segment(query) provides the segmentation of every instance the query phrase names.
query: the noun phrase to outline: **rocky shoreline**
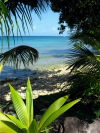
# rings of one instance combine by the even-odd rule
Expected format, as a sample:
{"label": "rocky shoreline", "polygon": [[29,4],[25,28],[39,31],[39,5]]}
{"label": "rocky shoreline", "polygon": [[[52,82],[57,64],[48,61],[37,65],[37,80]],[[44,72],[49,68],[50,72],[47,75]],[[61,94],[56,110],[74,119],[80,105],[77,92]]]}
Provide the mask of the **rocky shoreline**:
{"label": "rocky shoreline", "polygon": [[[46,68],[41,70],[37,70],[36,73],[34,73],[28,76],[30,77],[33,90],[33,98],[35,99],[40,97],[38,96],[41,96],[53,94],[61,91],[68,88],[67,83],[67,78],[71,75],[69,74],[70,70],[66,69],[69,67],[66,65],[61,65],[59,66],[55,66],[50,68]],[[92,124],[87,123],[86,121],[82,121],[79,119],[75,117],[60,117],[59,119],[55,120],[56,121],[52,123],[52,127],[55,127],[49,131],[51,132],[49,133],[78,133],[76,132],[83,133],[92,133],[96,132],[98,133],[100,132],[100,128],[99,123],[100,123],[100,119],[95,120]],[[25,95],[27,78],[26,76],[23,80],[17,78],[15,79],[9,79],[9,78],[0,82],[0,103],[6,105],[3,110],[2,110],[4,114],[10,114],[16,117],[17,117],[12,104],[11,102],[9,88],[9,84],[11,84],[19,93],[23,99],[25,99]],[[35,108],[35,110],[37,110],[41,112],[43,111],[44,112],[47,107],[47,106],[45,107],[42,105],[45,108],[41,108],[41,110],[36,109],[36,105]],[[37,114],[35,116],[37,120],[39,119],[41,115]],[[38,108],[40,106],[39,104]]]}
{"label": "rocky shoreline", "polygon": [[[52,94],[63,90],[65,85],[67,84],[66,79],[70,70],[67,70],[68,65],[66,65],[62,64],[64,65],[54,66],[50,68],[45,68],[41,70],[41,69],[36,71],[35,73],[29,75],[29,77],[30,77],[33,90],[34,99],[40,96]],[[25,79],[22,80],[17,78],[15,79],[7,79],[3,81],[0,82],[0,99],[2,99],[0,103],[1,104],[3,104],[3,100],[5,101],[9,101],[10,99],[9,84],[11,84],[17,91],[18,89],[18,91],[23,99],[25,99],[25,94],[27,78],[26,76]]]}

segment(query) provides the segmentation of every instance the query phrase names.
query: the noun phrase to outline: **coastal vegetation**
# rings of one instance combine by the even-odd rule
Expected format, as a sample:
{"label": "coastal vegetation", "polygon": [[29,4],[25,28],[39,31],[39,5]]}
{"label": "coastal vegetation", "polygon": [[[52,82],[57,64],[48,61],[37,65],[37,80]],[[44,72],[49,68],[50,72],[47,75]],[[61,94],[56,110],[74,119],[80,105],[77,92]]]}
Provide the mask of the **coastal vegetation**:
{"label": "coastal vegetation", "polygon": [[[29,30],[28,27],[31,26],[34,21],[32,19],[32,11],[33,11],[40,17],[41,17],[41,13],[45,11],[49,6],[54,12],[58,12],[60,16],[59,17],[59,23],[60,27],[58,28],[61,35],[64,32],[67,27],[69,27],[71,31],[71,36],[70,38],[74,44],[74,46],[71,53],[69,57],[69,61],[65,61],[70,64],[69,65],[69,69],[71,70],[70,75],[68,78],[66,75],[66,80],[69,84],[65,85],[70,87],[65,90],[64,89],[64,94],[69,94],[70,96],[70,100],[68,101],[73,101],[73,100],[78,98],[82,98],[81,102],[71,109],[69,113],[65,116],[71,115],[74,116],[78,116],[80,119],[85,120],[90,122],[99,117],[100,117],[100,36],[99,38],[100,32],[100,11],[99,13],[100,7],[100,2],[97,0],[62,0],[38,0],[30,1],[26,0],[20,1],[21,0],[16,1],[7,0],[3,1],[0,1],[0,7],[1,11],[0,16],[0,26],[2,37],[4,34],[3,30],[5,29],[6,31],[6,35],[8,39],[8,47],[10,46],[9,41],[9,37],[10,33],[12,33],[14,39],[14,35],[13,30],[14,26],[13,21],[11,16],[13,16],[17,26],[18,34],[22,35],[21,34],[20,27],[18,22],[18,18],[22,23],[22,27],[23,31]],[[9,62],[17,68],[19,65],[17,64],[21,62],[25,65],[28,65],[30,61],[32,63],[38,59],[38,52],[36,49],[26,46],[21,46],[0,54],[1,72],[6,62],[8,63]]]}
{"label": "coastal vegetation", "polygon": [[[84,0],[86,1],[78,0],[74,0],[68,1],[70,0],[64,1],[59,1],[61,0],[57,1],[52,1],[52,9],[56,12],[60,12],[59,22],[60,24],[60,33],[63,33],[67,26],[73,31],[71,37],[70,37],[73,43],[75,43],[71,53],[70,56],[69,62],[72,76],[69,77],[68,82],[70,86],[69,90],[68,91],[66,90],[69,95],[70,93],[70,97],[74,98],[81,97],[82,99],[80,106],[80,109],[76,107],[79,111],[80,112],[79,116],[83,119],[90,121],[100,116],[100,89],[100,79],[99,74],[100,70],[100,50],[99,52],[100,46],[100,41],[99,37],[100,33],[100,22],[99,24],[100,16],[99,10],[100,8],[100,4],[98,0]],[[86,112],[82,111],[84,106]],[[91,114],[90,112],[91,109]]]}

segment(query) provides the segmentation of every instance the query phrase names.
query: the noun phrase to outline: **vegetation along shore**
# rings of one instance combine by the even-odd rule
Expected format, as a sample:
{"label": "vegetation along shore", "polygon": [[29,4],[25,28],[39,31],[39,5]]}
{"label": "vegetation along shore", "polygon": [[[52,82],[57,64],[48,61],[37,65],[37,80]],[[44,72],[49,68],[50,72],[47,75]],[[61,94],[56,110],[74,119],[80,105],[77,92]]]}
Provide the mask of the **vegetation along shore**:
{"label": "vegetation along shore", "polygon": [[[90,133],[100,133],[100,63],[100,4],[99,0],[29,0],[19,0],[15,1],[7,0],[0,0],[0,133],[42,133]],[[23,71],[18,68],[26,68]],[[51,126],[52,122],[55,122]],[[48,65],[48,67],[44,66]]]}

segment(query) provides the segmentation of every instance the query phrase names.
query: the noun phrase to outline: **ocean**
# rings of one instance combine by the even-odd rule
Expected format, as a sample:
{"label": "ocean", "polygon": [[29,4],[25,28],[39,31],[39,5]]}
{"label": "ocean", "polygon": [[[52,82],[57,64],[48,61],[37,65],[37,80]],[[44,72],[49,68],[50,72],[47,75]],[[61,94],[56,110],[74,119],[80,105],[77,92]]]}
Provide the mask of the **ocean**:
{"label": "ocean", "polygon": [[8,66],[5,66],[3,71],[0,75],[0,79],[4,79],[10,77],[15,77],[21,78],[19,77],[24,77],[24,74],[28,74],[39,68],[41,68],[51,66],[57,65],[65,63],[67,59],[67,55],[71,48],[73,44],[71,42],[69,38],[69,36],[37,36],[25,36],[21,37],[14,37],[16,38],[10,37],[9,40],[9,49],[8,46],[8,42],[6,37],[0,37],[0,52],[4,52],[8,50],[21,45],[25,45],[33,47],[38,50],[39,54],[39,58],[37,62],[32,65],[30,65],[27,67],[27,71],[21,64],[20,70],[19,68],[15,73],[15,71],[12,67]]}

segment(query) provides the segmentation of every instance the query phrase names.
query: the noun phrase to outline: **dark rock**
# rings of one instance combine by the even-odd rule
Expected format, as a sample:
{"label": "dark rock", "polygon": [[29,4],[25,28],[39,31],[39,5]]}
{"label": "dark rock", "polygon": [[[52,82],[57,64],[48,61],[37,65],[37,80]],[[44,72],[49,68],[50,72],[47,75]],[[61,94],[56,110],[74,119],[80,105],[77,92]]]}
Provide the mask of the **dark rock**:
{"label": "dark rock", "polygon": [[60,127],[60,129],[58,133],[100,133],[100,118],[99,118],[92,123],[90,124],[84,121],[82,121],[79,119],[75,117],[68,117],[66,118],[65,118],[64,122]]}
{"label": "dark rock", "polygon": [[75,117],[69,117],[65,119],[64,124],[64,133],[87,133],[88,123],[86,122],[84,122]]}

